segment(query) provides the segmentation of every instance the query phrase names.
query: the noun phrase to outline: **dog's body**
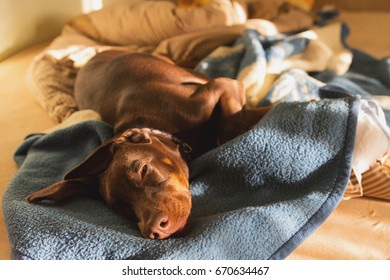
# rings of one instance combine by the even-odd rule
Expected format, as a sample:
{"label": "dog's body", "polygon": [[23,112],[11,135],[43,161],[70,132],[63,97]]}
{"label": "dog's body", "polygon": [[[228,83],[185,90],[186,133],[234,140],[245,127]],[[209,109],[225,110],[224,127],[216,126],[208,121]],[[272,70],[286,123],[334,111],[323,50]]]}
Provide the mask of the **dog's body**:
{"label": "dog's body", "polygon": [[231,79],[223,78],[211,80],[198,73],[178,67],[167,59],[143,54],[136,54],[123,51],[107,51],[97,55],[80,70],[75,84],[75,99],[80,109],[94,109],[101,115],[102,119],[113,126],[116,135],[112,140],[96,149],[87,159],[65,176],[64,180],[31,195],[28,200],[33,202],[45,199],[60,201],[75,195],[98,190],[106,202],[116,211],[127,217],[135,216],[143,236],[154,239],[162,239],[180,231],[184,228],[190,213],[191,199],[189,191],[188,170],[185,153],[189,152],[187,142],[192,148],[191,156],[195,157],[227,141],[244,132],[261,119],[269,108],[245,110],[245,99],[242,83]]}
{"label": "dog's body", "polygon": [[[240,113],[245,101],[242,84],[234,80],[221,78],[212,80],[198,73],[177,66],[165,58],[141,54],[126,53],[122,51],[109,51],[98,55],[81,70],[78,76],[75,89],[75,98],[80,109],[93,109],[101,114],[103,120],[114,126],[115,133],[120,133],[127,129],[135,127],[148,127],[171,133],[190,145],[192,149],[192,156],[196,157],[216,146],[218,142],[222,143],[243,132],[243,123],[239,116],[231,117],[236,113]],[[240,119],[238,125],[234,127],[233,123],[236,119]],[[214,109],[222,109],[227,112],[218,112]],[[223,119],[223,117],[230,118],[229,122]],[[217,118],[218,113],[219,113],[219,124]],[[221,103],[219,108],[217,103]]]}

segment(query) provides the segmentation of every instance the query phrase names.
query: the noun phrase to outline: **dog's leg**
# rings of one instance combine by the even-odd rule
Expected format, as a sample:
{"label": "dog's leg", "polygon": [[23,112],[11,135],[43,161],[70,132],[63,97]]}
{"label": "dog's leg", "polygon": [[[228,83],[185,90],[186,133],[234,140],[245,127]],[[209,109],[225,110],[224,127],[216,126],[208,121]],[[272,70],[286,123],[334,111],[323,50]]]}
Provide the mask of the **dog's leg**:
{"label": "dog's leg", "polygon": [[248,108],[243,108],[245,120],[246,123],[249,128],[257,124],[268,112],[273,107],[271,106],[264,106],[266,107]]}
{"label": "dog's leg", "polygon": [[227,78],[217,78],[204,85],[200,86],[192,95],[189,102],[182,106],[187,106],[183,113],[187,114],[182,118],[186,118],[188,123],[189,118],[194,119],[189,123],[201,123],[207,121],[215,110],[218,114],[217,117],[218,125],[217,140],[218,144],[222,144],[231,139],[245,132],[260,120],[268,110],[267,108],[260,108],[244,110],[245,102],[245,94],[243,84],[239,81]]}
{"label": "dog's leg", "polygon": [[230,84],[229,87],[225,89],[225,92],[221,95],[219,104],[218,131],[218,144],[222,144],[230,140],[247,131],[261,120],[271,107],[263,107],[246,109],[245,104],[245,93],[243,85],[236,81],[235,85]]}

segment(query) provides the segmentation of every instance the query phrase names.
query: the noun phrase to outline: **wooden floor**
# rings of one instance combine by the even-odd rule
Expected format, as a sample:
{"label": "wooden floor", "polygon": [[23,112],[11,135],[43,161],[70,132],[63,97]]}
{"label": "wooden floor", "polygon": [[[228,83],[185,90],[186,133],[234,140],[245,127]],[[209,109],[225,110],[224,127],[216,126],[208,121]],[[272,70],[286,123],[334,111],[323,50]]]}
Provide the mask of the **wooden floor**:
{"label": "wooden floor", "polygon": [[[34,132],[41,132],[55,124],[48,118],[46,113],[27,92],[25,81],[25,76],[26,70],[31,61],[32,57],[43,49],[43,44],[18,54],[0,63],[0,101],[0,129],[1,133],[0,142],[0,197],[2,198],[3,194],[9,182],[17,171],[17,167],[13,160],[13,154],[18,145],[22,142],[25,136]],[[10,249],[5,227],[3,214],[1,206],[0,223],[0,259],[10,259]],[[1,198],[0,205],[2,206],[2,200]]]}

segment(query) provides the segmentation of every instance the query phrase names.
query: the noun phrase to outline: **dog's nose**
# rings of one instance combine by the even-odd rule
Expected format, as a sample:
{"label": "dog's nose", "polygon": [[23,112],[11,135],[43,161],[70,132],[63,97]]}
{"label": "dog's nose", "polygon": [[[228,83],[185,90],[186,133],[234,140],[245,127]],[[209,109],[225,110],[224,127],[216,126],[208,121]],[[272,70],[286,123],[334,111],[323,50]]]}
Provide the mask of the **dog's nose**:
{"label": "dog's nose", "polygon": [[168,215],[164,214],[159,216],[151,223],[149,231],[150,233],[148,237],[151,239],[162,239],[167,237],[171,234],[166,231],[170,228],[170,223]]}
{"label": "dog's nose", "polygon": [[176,219],[176,221],[173,221],[173,220],[169,218],[167,214],[162,214],[157,217],[150,225],[149,230],[147,230],[148,233],[147,237],[151,239],[163,239],[168,237],[184,227],[185,223],[185,220],[181,219]]}

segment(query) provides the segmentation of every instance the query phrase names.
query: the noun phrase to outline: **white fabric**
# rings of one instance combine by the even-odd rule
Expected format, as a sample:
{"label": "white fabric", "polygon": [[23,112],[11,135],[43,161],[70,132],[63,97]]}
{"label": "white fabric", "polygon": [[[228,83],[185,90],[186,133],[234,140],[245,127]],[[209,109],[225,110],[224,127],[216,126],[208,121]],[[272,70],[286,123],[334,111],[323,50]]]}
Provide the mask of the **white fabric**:
{"label": "white fabric", "polygon": [[361,182],[361,174],[367,171],[375,162],[383,157],[390,147],[390,130],[386,123],[386,120],[383,111],[376,101],[370,100],[362,100],[361,102],[358,120],[356,137],[354,155],[352,167],[355,174],[360,184]]}

